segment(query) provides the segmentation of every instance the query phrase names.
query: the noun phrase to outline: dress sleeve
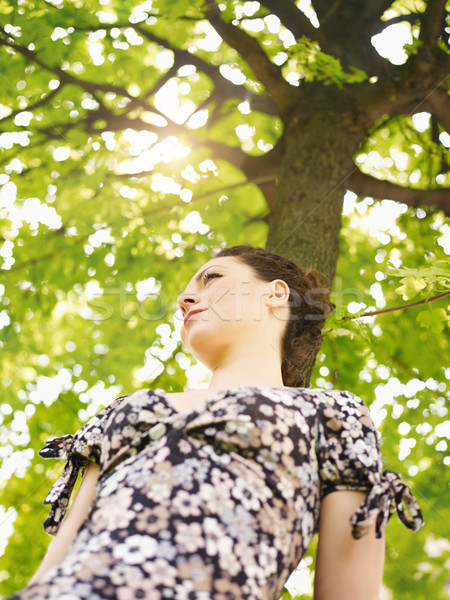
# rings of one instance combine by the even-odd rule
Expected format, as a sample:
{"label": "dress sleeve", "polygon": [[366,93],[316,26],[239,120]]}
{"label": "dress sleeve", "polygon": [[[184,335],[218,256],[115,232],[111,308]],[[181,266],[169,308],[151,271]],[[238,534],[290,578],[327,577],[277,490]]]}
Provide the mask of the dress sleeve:
{"label": "dress sleeve", "polygon": [[82,473],[91,461],[99,464],[101,449],[101,444],[104,427],[110,413],[118,407],[128,396],[124,395],[117,398],[109,405],[93,417],[72,435],[68,434],[58,437],[46,440],[46,446],[39,451],[39,455],[44,458],[57,458],[66,457],[67,461],[61,475],[54,484],[44,500],[44,504],[51,504],[51,509],[44,525],[44,530],[51,535],[56,535],[67,509],[80,469]]}
{"label": "dress sleeve", "polygon": [[378,439],[378,434],[367,407],[362,400],[349,392],[326,392],[327,401],[319,415],[318,430],[318,455],[321,499],[330,492],[341,490],[368,490],[365,500],[350,519],[353,537],[357,539],[365,535],[376,519],[376,537],[381,538],[390,516],[397,510],[400,520],[410,529],[416,532],[423,524],[423,518],[417,502],[406,483],[402,482],[400,474],[387,470],[382,471],[382,460]]}

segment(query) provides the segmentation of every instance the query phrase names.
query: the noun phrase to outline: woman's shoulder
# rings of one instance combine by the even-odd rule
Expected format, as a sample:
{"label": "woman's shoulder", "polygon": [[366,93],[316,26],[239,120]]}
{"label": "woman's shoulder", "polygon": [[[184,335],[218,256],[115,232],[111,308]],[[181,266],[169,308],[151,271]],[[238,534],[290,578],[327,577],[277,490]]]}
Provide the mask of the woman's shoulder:
{"label": "woman's shoulder", "polygon": [[367,424],[371,423],[370,411],[366,403],[358,396],[349,390],[345,390],[314,388],[289,388],[296,391],[294,391],[295,402],[304,404],[313,405],[316,414],[321,415],[327,419],[332,418],[340,421],[344,421],[351,417],[362,418]]}
{"label": "woman's shoulder", "polygon": [[310,399],[325,405],[342,406],[366,406],[365,402],[359,397],[351,391],[347,390],[330,389],[316,388],[286,387],[285,390],[292,390],[295,396]]}

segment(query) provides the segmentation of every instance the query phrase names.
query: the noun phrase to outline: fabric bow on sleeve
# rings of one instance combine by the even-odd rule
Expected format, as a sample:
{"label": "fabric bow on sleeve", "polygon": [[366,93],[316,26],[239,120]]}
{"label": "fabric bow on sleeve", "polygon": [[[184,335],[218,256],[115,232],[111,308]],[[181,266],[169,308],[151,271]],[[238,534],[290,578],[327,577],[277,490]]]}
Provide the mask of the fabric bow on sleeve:
{"label": "fabric bow on sleeve", "polygon": [[56,534],[66,512],[73,489],[77,480],[78,474],[81,468],[85,467],[90,462],[88,458],[78,453],[73,451],[74,436],[70,434],[44,441],[47,445],[39,451],[39,455],[44,458],[59,458],[67,455],[68,460],[61,475],[45,498],[44,504],[52,504],[50,512],[44,524],[44,529],[48,534],[52,535]]}
{"label": "fabric bow on sleeve", "polygon": [[366,534],[376,516],[376,537],[381,538],[388,521],[392,515],[397,509],[400,519],[404,525],[413,531],[417,531],[424,524],[420,508],[415,498],[406,483],[402,482],[399,474],[391,471],[385,470],[382,474],[378,474],[373,486],[368,493],[364,502],[352,516],[350,520],[353,537],[357,539]]}

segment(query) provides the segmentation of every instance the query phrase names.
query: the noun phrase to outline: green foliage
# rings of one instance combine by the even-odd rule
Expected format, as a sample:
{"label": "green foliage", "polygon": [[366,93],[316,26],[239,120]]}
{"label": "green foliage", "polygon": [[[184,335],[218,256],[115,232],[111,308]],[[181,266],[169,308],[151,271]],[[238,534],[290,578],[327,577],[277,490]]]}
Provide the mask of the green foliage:
{"label": "green foliage", "polygon": [[428,113],[423,112],[413,115],[402,115],[394,119],[386,115],[375,125],[363,144],[356,160],[362,171],[369,173],[380,179],[386,179],[397,184],[418,189],[431,189],[449,185],[450,149],[439,142],[439,128]]}
{"label": "green foliage", "polygon": [[390,275],[402,277],[400,286],[395,289],[397,293],[401,294],[404,300],[408,300],[415,297],[419,292],[425,288],[431,293],[436,293],[450,288],[450,265],[448,261],[433,261],[431,267],[426,267],[418,269],[412,269],[404,267],[399,269],[392,268],[388,270]]}
{"label": "green foliage", "polygon": [[421,326],[427,329],[430,329],[430,331],[437,334],[441,333],[444,329],[444,323],[450,326],[450,318],[448,314],[443,307],[441,308],[433,310],[430,306],[429,309],[421,311],[417,316],[417,319]]}
{"label": "green foliage", "polygon": [[[167,21],[169,25],[173,24],[179,19],[183,17],[201,17],[202,13],[199,9],[203,9],[206,2],[202,1],[192,2],[192,0],[160,0],[152,3],[152,9],[157,13],[159,17]],[[128,11],[124,14],[126,15]]]}
{"label": "green foliage", "polygon": [[[449,553],[443,538],[447,538],[449,514],[445,491],[449,486],[447,462],[448,435],[443,424],[448,418],[448,394],[450,373],[446,367],[449,348],[448,330],[444,331],[448,298],[442,298],[429,304],[367,318],[336,323],[336,329],[330,328],[317,360],[312,380],[314,386],[356,390],[369,406],[381,433],[381,443],[385,468],[401,472],[419,502],[424,515],[425,527],[414,535],[414,542],[394,514],[387,528],[387,551],[383,585],[394,590],[394,597],[403,600],[426,599],[432,587],[434,597],[444,600],[447,596],[443,585]],[[442,216],[437,214],[411,220],[413,211],[405,211],[390,223],[385,223],[371,235],[362,226],[368,214],[377,212],[380,204],[367,199],[354,204],[354,208],[344,219],[338,273],[334,285],[334,299],[338,309],[343,306],[339,318],[399,305],[398,278],[417,270],[419,275],[427,278],[427,288],[421,292],[420,297],[432,295],[436,277],[448,272],[448,259],[441,245],[442,232],[437,224],[442,223]],[[422,311],[434,315],[425,328],[421,326]],[[392,267],[392,261],[411,267]],[[345,335],[340,335],[339,326],[345,329]],[[350,313],[351,301],[357,305]],[[431,267],[418,267],[429,262]],[[411,570],[405,573],[405,564]]]}
{"label": "green foliage", "polygon": [[304,77],[305,81],[321,81],[328,85],[334,83],[338,88],[342,88],[344,84],[351,84],[364,81],[368,79],[367,74],[362,70],[355,67],[350,67],[350,72],[346,72],[339,59],[332,56],[321,51],[319,44],[315,41],[310,39],[305,36],[301,36],[289,49],[289,55],[296,59]]}
{"label": "green foliage", "polygon": [[448,262],[434,260],[433,267],[417,269],[404,268],[396,269],[388,266],[388,274],[395,277],[402,277],[400,286],[395,288],[395,292],[401,295],[404,300],[409,300],[417,296],[419,292],[427,291],[427,297],[410,304],[400,305],[376,311],[368,311],[364,308],[353,314],[343,310],[342,306],[339,302],[342,298],[337,298],[337,310],[328,320],[325,332],[334,337],[348,336],[352,338],[355,333],[363,337],[369,342],[367,325],[357,320],[368,315],[372,312],[376,314],[382,314],[393,311],[404,310],[417,306],[426,304],[427,308],[415,314],[417,323],[422,327],[434,333],[439,334],[443,332],[446,325],[450,326],[450,304],[445,308],[437,308],[429,303],[447,297],[447,293],[433,296],[436,291],[450,288],[450,267]]}

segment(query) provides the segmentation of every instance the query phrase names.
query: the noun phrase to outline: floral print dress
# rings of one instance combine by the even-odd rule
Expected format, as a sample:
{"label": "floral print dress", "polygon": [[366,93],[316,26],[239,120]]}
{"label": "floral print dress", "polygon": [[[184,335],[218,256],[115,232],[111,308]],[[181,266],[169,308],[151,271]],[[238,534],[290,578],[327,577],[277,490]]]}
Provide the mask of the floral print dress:
{"label": "floral print dress", "polygon": [[40,453],[44,457],[69,457],[63,472],[44,501],[53,506],[43,528],[55,535],[66,510],[78,473],[94,460],[101,469],[91,510],[63,559],[36,582],[10,598],[16,600],[56,599],[61,600],[139,599],[164,600],[277,600],[290,573],[295,569],[318,530],[320,500],[334,490],[369,490],[365,501],[350,519],[349,526],[355,539],[364,535],[375,518],[377,535],[381,536],[388,520],[395,510],[405,525],[416,531],[422,524],[422,516],[414,498],[397,473],[382,470],[377,433],[365,404],[350,392],[287,387],[237,386],[217,393],[194,410],[180,413],[172,407],[163,389],[146,389],[118,398],[73,434],[51,439]]}

